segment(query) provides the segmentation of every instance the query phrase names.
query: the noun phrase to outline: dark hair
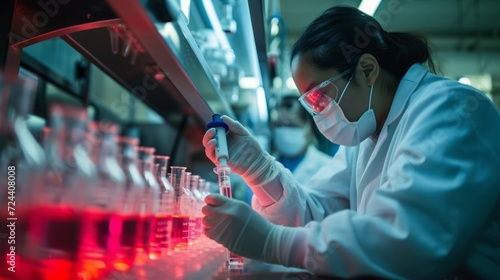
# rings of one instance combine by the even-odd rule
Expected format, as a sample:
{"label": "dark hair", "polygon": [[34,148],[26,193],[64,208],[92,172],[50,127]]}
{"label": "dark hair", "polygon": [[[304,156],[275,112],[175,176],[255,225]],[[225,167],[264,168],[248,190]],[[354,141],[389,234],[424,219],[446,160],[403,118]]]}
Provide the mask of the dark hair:
{"label": "dark hair", "polygon": [[426,62],[431,73],[436,71],[426,39],[422,36],[415,34],[399,32],[386,32],[374,18],[353,7],[345,6],[336,6],[327,10],[309,25],[292,48],[291,56],[292,60],[298,55],[306,54],[310,55],[311,62],[320,69],[336,68],[341,72],[354,67],[362,54],[368,53],[374,56],[382,68],[401,79],[413,64]]}

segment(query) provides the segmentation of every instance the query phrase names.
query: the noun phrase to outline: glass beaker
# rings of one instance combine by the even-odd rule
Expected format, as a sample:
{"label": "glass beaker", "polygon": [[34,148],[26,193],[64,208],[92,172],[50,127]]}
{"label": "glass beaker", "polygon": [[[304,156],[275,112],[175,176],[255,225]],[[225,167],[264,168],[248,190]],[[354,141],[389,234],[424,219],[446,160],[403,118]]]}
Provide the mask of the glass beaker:
{"label": "glass beaker", "polygon": [[84,136],[87,120],[87,112],[85,108],[55,103],[50,108],[50,122],[51,128],[46,147],[47,162],[44,168],[44,185],[34,191],[34,210],[37,214],[30,217],[28,231],[29,248],[30,254],[40,278],[72,279],[76,276],[82,230],[82,215],[87,202],[86,197],[90,194],[90,190],[96,176],[96,169],[87,152],[84,141]]}
{"label": "glass beaker", "polygon": [[183,250],[187,248],[188,241],[189,237],[189,214],[184,210],[186,210],[183,204],[185,200],[186,193],[184,189],[185,171],[187,167],[177,166],[171,166],[171,172],[170,176],[171,184],[174,189],[174,206],[172,218],[172,225],[171,244],[170,248],[174,250]]}
{"label": "glass beaker", "polygon": [[157,227],[156,234],[160,240],[161,247],[167,249],[169,244],[171,231],[172,231],[172,217],[174,201],[174,190],[167,178],[166,173],[168,164],[169,156],[159,155],[153,155],[154,161],[157,167],[155,174],[160,186],[160,205],[159,210],[156,216],[157,222]]}
{"label": "glass beaker", "polygon": [[88,126],[88,130],[86,140],[86,146],[91,152],[91,158],[97,168],[97,175],[96,180],[88,196],[86,206],[82,218],[82,233],[80,245],[79,271],[79,275],[84,276],[89,279],[100,279],[112,271],[112,261],[115,257],[111,255],[116,252],[119,245],[118,235],[110,234],[111,229],[110,225],[111,217],[120,210],[120,198],[123,197],[125,190],[125,175],[120,166],[117,160],[117,147],[115,141],[115,137],[119,130],[119,126],[114,124],[102,122],[91,122]]}
{"label": "glass beaker", "polygon": [[194,217],[194,226],[191,230],[190,238],[196,240],[201,236],[202,230],[202,219],[203,215],[200,209],[205,205],[203,196],[199,190],[200,176],[198,175],[191,175],[190,179],[191,181],[190,188],[194,198],[194,204],[192,216]]}
{"label": "glass beaker", "polygon": [[[25,236],[32,207],[33,191],[44,185],[41,176],[45,161],[45,153],[30,132],[26,121],[27,115],[31,112],[36,92],[36,82],[26,77],[21,77],[14,80],[6,80],[0,73],[0,204],[2,208],[0,212],[0,235],[5,237],[0,243],[0,255],[7,257],[0,265],[0,278],[12,276],[12,272],[8,270],[17,264],[18,267],[28,265],[24,255],[25,243]],[[6,238],[15,232],[15,253],[10,250],[11,245]],[[16,268],[17,276],[29,275],[28,267],[22,271]],[[23,278],[31,278],[29,276]]]}
{"label": "glass beaker", "polygon": [[125,191],[121,199],[118,212],[111,216],[111,234],[118,235],[119,244],[114,250],[111,255],[115,258],[112,262],[113,268],[119,271],[127,271],[132,268],[139,253],[141,259],[144,258],[144,253],[145,249],[141,241],[142,232],[141,215],[142,198],[144,194],[145,186],[145,182],[137,166],[137,153],[135,148],[138,144],[139,140],[136,138],[121,136],[117,136],[115,140],[119,148],[118,161],[125,175]]}
{"label": "glass beaker", "polygon": [[159,241],[156,237],[156,227],[157,229],[156,215],[159,209],[160,195],[160,186],[153,172],[154,163],[153,156],[156,148],[140,146],[136,148],[139,158],[139,169],[145,180],[145,190],[143,198],[144,213],[142,222],[143,224],[143,242],[148,253],[151,259],[157,259],[161,254],[161,236]]}

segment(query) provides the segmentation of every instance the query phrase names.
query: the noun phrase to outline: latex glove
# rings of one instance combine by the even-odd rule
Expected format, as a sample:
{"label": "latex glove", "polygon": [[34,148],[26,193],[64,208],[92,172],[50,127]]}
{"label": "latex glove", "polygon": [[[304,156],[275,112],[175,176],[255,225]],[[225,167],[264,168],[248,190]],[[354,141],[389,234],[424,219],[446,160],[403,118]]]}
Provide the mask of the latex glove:
{"label": "latex glove", "polygon": [[[295,238],[296,228],[291,228],[273,224],[251,208],[249,205],[239,200],[228,198],[218,194],[211,194],[205,197],[206,205],[202,208],[202,212],[205,216],[202,221],[206,236],[221,244],[233,252],[243,257],[260,260],[272,263],[287,265],[294,263],[294,260],[289,259],[292,248],[297,238]],[[300,259],[302,254],[293,253],[294,259]]]}
{"label": "latex glove", "polygon": [[[279,167],[275,163],[275,159],[261,147],[257,140],[249,133],[249,131],[238,122],[227,116],[222,116],[221,119],[228,125],[229,129],[227,136],[228,151],[229,155],[228,165],[233,171],[241,176],[249,186],[261,186],[266,184],[275,179],[279,172]],[[216,140],[214,139],[215,133],[215,128],[208,129],[202,139],[206,155],[214,164],[218,164],[215,154]]]}

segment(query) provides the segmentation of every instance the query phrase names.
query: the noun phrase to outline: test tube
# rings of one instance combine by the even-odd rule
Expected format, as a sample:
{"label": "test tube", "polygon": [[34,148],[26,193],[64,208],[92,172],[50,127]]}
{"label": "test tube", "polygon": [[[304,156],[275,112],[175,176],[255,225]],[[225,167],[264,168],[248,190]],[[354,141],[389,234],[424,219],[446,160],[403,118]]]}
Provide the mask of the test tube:
{"label": "test tube", "polygon": [[119,45],[119,27],[118,25],[114,25],[116,26],[108,27],[108,29],[110,33],[110,37],[111,51],[113,54],[117,54],[118,53]]}
{"label": "test tube", "polygon": [[218,178],[219,188],[220,194],[230,198],[232,198],[230,177],[231,169],[226,165],[220,165],[215,168],[217,175],[218,173]]}

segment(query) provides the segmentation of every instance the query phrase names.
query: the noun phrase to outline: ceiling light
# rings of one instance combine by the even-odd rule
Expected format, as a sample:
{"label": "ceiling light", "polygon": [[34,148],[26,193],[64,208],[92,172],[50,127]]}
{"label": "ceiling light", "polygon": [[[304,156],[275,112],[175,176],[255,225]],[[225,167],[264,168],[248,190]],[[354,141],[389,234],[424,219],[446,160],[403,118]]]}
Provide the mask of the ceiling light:
{"label": "ceiling light", "polygon": [[280,89],[282,86],[282,81],[281,77],[277,76],[275,77],[274,78],[272,82],[273,87],[277,89]]}
{"label": "ceiling light", "polygon": [[287,89],[294,90],[298,89],[297,88],[297,87],[292,77],[288,77],[286,81],[286,85]]}
{"label": "ceiling light", "polygon": [[382,0],[362,0],[358,8],[360,10],[371,16],[373,16],[379,5],[381,1]]}
{"label": "ceiling light", "polygon": [[268,110],[265,92],[263,88],[262,87],[258,87],[256,90],[257,100],[258,106],[259,116],[262,121],[267,121],[268,119]]}
{"label": "ceiling light", "polygon": [[260,81],[258,78],[254,77],[241,77],[238,82],[241,89],[257,89],[260,85]]}

